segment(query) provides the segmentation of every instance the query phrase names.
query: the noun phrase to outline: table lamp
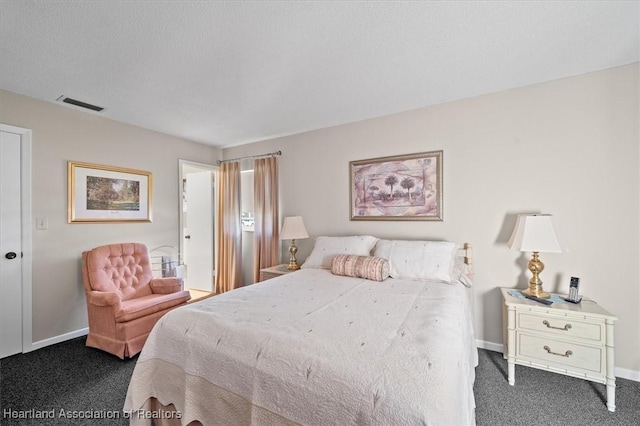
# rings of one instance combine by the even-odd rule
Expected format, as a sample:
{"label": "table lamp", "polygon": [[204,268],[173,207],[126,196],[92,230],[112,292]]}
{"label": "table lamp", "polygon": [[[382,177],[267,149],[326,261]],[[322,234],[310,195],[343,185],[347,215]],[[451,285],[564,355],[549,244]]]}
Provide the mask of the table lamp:
{"label": "table lamp", "polygon": [[539,252],[560,253],[568,250],[566,246],[559,238],[554,228],[553,219],[552,215],[546,214],[523,214],[518,216],[515,228],[508,242],[509,248],[525,252],[533,252],[533,257],[528,263],[528,268],[533,275],[529,282],[529,289],[522,291],[523,294],[540,298],[546,299],[550,297],[549,293],[544,291],[539,276],[544,269],[544,264],[539,258]]}
{"label": "table lamp", "polygon": [[300,239],[309,238],[301,216],[292,216],[290,217],[285,217],[280,237],[283,240],[291,239],[291,243],[289,250],[291,256],[289,264],[287,267],[288,270],[296,270],[300,269],[296,259],[297,247],[295,244],[295,239]]}

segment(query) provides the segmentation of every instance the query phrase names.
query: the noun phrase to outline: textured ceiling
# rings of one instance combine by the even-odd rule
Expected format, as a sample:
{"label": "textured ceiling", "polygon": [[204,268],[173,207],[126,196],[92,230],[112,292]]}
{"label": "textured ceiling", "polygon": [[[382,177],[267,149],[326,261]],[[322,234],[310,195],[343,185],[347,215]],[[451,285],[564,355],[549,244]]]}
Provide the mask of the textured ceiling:
{"label": "textured ceiling", "polygon": [[640,60],[640,1],[534,1],[329,2],[213,1],[60,2],[0,1],[0,88],[53,102],[62,95],[107,108],[101,116],[216,146],[234,145],[321,128],[632,63]]}

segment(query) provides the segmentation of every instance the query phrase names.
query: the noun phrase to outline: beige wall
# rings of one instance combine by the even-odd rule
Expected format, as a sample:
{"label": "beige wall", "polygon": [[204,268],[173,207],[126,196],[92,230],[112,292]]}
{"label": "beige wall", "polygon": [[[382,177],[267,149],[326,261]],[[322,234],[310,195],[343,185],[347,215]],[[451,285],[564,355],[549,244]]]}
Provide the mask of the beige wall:
{"label": "beige wall", "polygon": [[[178,158],[213,164],[220,158],[220,150],[200,144],[106,119],[97,115],[30,98],[6,91],[0,91],[0,122],[32,130],[32,166],[33,188],[32,209],[33,217],[48,217],[48,230],[36,230],[33,226],[33,301],[33,341],[38,342],[88,327],[80,266],[81,251],[103,244],[127,241],[143,242],[151,249],[164,244],[178,246],[179,235]],[[67,160],[103,164],[153,172],[153,223],[75,224],[67,224]]]}
{"label": "beige wall", "polygon": [[[225,159],[282,150],[280,165],[282,215],[302,215],[310,235],[372,234],[380,237],[415,239],[445,239],[470,242],[475,250],[475,308],[477,337],[491,347],[502,343],[500,286],[525,288],[529,272],[524,269],[529,256],[509,250],[506,244],[518,213],[541,212],[554,214],[559,231],[572,251],[566,253],[540,255],[547,267],[541,276],[547,290],[562,291],[567,289],[570,275],[581,277],[581,291],[618,316],[616,327],[616,366],[640,374],[640,290],[639,275],[640,243],[639,66],[627,66],[449,103],[371,120],[225,149]],[[432,150],[444,150],[444,222],[353,222],[349,220],[349,161]],[[310,253],[313,239],[299,241],[299,258],[304,259]]]}

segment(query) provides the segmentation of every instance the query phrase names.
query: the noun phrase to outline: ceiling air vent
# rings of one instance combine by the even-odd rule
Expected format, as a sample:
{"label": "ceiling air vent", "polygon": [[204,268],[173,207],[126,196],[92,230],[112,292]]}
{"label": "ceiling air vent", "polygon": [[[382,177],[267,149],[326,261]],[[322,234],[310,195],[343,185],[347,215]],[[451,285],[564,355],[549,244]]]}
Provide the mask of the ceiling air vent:
{"label": "ceiling air vent", "polygon": [[100,112],[104,110],[104,108],[74,99],[72,98],[66,97],[63,95],[56,100],[58,101],[76,106],[81,108],[88,109],[93,111]]}

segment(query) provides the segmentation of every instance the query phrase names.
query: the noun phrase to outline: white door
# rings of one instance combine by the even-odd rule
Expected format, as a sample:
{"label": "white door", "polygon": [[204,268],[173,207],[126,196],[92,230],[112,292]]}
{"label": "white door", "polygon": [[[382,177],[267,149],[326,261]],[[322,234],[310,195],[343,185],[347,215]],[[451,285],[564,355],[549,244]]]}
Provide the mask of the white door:
{"label": "white door", "polygon": [[203,171],[186,174],[186,223],[184,241],[185,287],[210,292],[214,292],[214,255],[213,251],[214,243],[214,176],[212,171]]}
{"label": "white door", "polygon": [[0,135],[0,298],[0,358],[22,352],[22,281],[21,188],[20,184],[21,180],[21,135],[2,131]]}

